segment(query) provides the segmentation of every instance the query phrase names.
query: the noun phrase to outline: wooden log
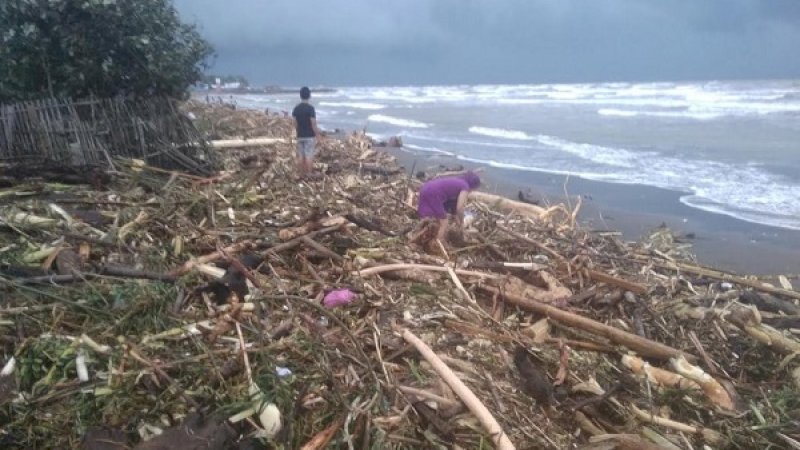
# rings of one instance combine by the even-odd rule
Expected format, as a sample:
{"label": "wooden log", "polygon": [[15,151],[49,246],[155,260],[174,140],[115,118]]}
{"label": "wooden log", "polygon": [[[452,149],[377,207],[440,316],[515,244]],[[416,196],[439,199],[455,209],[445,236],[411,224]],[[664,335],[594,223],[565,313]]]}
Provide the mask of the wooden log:
{"label": "wooden log", "polygon": [[587,271],[590,278],[595,281],[609,284],[632,292],[635,294],[640,295],[647,294],[648,290],[646,286],[610,275],[596,270],[590,269]]}
{"label": "wooden log", "polygon": [[695,361],[696,357],[683,351],[671,347],[607,325],[596,321],[552,306],[512,294],[504,293],[495,288],[487,286],[477,286],[482,290],[491,294],[501,296],[511,303],[523,309],[543,315],[555,321],[568,326],[574,327],[593,334],[604,337],[616,343],[635,351],[643,356],[661,360],[665,360],[682,355],[688,360]]}
{"label": "wooden log", "polygon": [[505,432],[483,403],[478,398],[439,357],[433,350],[409,330],[405,328],[402,332],[403,338],[417,349],[424,359],[430,363],[432,367],[477,418],[487,431],[498,450],[510,450],[515,448]]}
{"label": "wooden log", "polygon": [[782,312],[788,315],[800,315],[800,308],[789,301],[783,300],[775,297],[769,294],[762,294],[752,291],[745,291],[740,294],[739,300],[740,302],[754,305],[761,311],[776,312]]}
{"label": "wooden log", "polygon": [[341,216],[334,216],[318,220],[313,220],[303,225],[295,227],[283,229],[279,231],[279,238],[286,241],[293,239],[324,227],[339,226],[344,225],[349,222],[347,219]]}
{"label": "wooden log", "polygon": [[539,218],[549,211],[547,209],[534,205],[511,200],[501,196],[475,191],[469,192],[469,199],[482,202],[505,212],[519,212],[520,214],[535,218]]}
{"label": "wooden log", "polygon": [[243,148],[270,145],[278,143],[288,143],[291,141],[285,138],[265,137],[255,137],[257,138],[239,139],[215,140],[210,141],[209,144],[212,148],[220,149],[229,148]]}

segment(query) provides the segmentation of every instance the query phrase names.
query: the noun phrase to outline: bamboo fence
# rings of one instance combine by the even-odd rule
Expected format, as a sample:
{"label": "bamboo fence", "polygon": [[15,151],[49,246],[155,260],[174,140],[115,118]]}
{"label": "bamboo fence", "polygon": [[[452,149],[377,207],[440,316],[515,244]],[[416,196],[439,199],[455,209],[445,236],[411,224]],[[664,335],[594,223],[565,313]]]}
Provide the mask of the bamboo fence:
{"label": "bamboo fence", "polygon": [[154,98],[143,100],[124,98],[74,100],[49,98],[12,104],[0,105],[0,161],[12,165],[64,165],[72,167],[114,167],[114,158],[133,158],[145,160],[147,164],[168,169],[178,169],[197,174],[209,175],[217,165],[215,155],[188,117],[181,111],[176,100],[164,98]]}

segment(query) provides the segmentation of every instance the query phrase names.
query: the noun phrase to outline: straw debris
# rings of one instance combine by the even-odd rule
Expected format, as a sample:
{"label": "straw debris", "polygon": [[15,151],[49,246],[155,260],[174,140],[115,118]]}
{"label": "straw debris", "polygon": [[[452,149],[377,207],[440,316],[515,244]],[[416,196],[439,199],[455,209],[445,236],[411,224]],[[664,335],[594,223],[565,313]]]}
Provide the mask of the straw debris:
{"label": "straw debris", "polygon": [[[328,138],[316,163],[324,176],[312,181],[295,180],[290,119],[190,102],[186,106],[210,140],[271,137],[266,145],[218,148],[225,170],[207,177],[162,170],[139,161],[118,159],[107,187],[31,178],[0,191],[0,342],[4,369],[0,378],[0,440],[3,448],[197,448],[199,438],[207,448],[487,448],[495,443],[500,448],[785,448],[800,439],[798,315],[791,314],[800,296],[786,277],[774,285],[698,266],[665,228],[639,243],[623,242],[615,233],[594,233],[575,224],[575,211],[566,206],[535,207],[481,193],[469,203],[474,215],[461,240],[428,254],[428,243],[409,244],[416,225],[413,194],[420,184],[360,132]],[[321,304],[327,293],[349,290],[332,309]]]}

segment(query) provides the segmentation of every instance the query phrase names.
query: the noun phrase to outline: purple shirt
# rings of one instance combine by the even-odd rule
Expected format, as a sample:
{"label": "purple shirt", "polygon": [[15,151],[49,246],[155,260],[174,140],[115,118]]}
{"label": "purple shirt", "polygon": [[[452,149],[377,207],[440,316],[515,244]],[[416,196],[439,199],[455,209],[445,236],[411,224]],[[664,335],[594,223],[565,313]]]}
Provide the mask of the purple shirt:
{"label": "purple shirt", "polygon": [[456,201],[461,191],[470,191],[470,186],[464,178],[460,177],[444,177],[429,181],[423,184],[420,193],[418,208],[418,213],[421,218],[432,217],[439,219],[443,219],[447,217],[447,213],[444,206],[446,201]]}

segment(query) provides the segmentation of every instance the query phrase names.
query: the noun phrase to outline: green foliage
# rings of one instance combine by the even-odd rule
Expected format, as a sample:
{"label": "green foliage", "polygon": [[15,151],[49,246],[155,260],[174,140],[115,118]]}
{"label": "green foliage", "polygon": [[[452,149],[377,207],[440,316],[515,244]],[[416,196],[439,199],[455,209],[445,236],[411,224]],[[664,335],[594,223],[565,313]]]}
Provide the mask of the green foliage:
{"label": "green foliage", "polygon": [[145,96],[160,95],[182,98],[191,84],[201,79],[208,58],[212,53],[211,47],[200,35],[194,26],[182,23],[170,0],[1,0],[0,5],[0,102],[23,100],[46,96],[69,97],[132,95]]}

